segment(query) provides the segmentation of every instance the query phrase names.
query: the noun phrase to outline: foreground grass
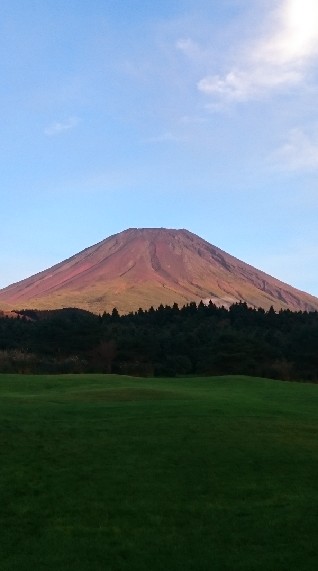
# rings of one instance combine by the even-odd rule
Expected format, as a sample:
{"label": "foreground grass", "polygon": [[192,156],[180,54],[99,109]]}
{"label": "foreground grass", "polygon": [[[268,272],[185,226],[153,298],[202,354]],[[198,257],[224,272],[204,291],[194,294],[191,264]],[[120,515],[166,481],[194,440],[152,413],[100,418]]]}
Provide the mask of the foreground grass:
{"label": "foreground grass", "polygon": [[0,375],[1,458],[0,571],[58,570],[91,571],[259,570],[313,570],[318,568],[317,540],[318,530],[318,386],[234,377],[202,379],[155,380],[96,375],[46,377]]}

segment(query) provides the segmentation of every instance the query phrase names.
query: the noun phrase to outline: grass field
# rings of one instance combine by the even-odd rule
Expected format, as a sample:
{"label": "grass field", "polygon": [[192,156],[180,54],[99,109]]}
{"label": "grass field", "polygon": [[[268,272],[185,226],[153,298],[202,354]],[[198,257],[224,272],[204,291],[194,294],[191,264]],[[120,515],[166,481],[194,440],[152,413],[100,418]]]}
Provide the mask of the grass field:
{"label": "grass field", "polygon": [[318,563],[318,386],[239,377],[192,379],[138,379],[102,375],[38,376],[0,375],[1,463],[0,477],[1,497],[0,571],[96,571],[175,571],[254,570],[270,571],[317,570]]}

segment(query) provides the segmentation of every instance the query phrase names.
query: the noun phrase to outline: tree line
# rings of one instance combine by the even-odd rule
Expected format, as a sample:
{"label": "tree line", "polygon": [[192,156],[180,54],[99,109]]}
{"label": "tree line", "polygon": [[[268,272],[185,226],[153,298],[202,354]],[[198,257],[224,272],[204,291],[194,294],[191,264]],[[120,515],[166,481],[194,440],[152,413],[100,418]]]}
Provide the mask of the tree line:
{"label": "tree line", "polygon": [[0,372],[41,373],[73,373],[90,372],[113,373],[142,376],[208,375],[241,374],[290,380],[318,381],[318,312],[293,312],[285,309],[277,313],[272,308],[268,311],[248,307],[245,303],[234,304],[228,309],[216,305],[191,302],[180,308],[177,304],[144,310],[120,316],[115,307],[112,312],[96,315],[86,311],[74,308],[49,311],[21,310],[14,319],[0,314]]}

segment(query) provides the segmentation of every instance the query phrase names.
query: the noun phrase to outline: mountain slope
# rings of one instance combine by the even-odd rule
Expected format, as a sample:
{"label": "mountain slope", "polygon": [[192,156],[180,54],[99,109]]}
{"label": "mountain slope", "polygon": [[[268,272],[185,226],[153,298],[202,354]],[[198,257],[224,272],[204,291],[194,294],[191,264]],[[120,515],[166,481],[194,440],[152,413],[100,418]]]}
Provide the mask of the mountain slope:
{"label": "mountain slope", "polygon": [[268,308],[273,305],[275,309],[286,308],[293,310],[318,310],[318,299],[281,282],[226,253],[187,230],[153,229],[128,229],[105,240],[38,274],[0,290],[0,306],[5,303],[17,308],[54,308],[75,306],[95,312],[110,311],[114,306],[124,313],[153,305],[180,303],[210,299],[218,305],[227,305],[242,300],[253,306]]}

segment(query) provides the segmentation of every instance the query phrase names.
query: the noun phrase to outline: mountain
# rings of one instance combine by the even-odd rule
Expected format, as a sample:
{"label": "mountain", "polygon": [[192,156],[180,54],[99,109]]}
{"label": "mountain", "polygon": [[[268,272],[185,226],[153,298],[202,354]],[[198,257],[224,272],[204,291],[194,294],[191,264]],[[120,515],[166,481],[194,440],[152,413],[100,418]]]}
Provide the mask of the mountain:
{"label": "mountain", "polygon": [[161,304],[171,305],[176,301],[180,306],[190,301],[211,300],[217,305],[229,305],[241,300],[252,306],[268,309],[272,305],[277,310],[281,308],[296,310],[318,310],[318,299],[294,288],[237,259],[192,233],[186,230],[155,228],[136,229],[132,228],[111,236],[47,270],[0,290],[0,307],[49,309],[67,307],[78,307],[97,313],[111,311],[114,306],[122,313]]}

